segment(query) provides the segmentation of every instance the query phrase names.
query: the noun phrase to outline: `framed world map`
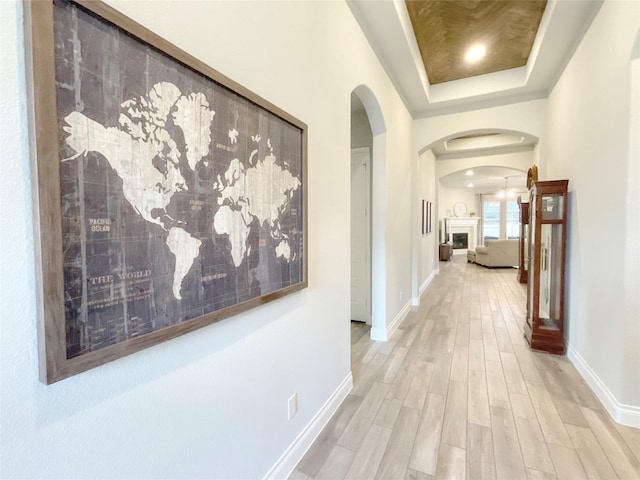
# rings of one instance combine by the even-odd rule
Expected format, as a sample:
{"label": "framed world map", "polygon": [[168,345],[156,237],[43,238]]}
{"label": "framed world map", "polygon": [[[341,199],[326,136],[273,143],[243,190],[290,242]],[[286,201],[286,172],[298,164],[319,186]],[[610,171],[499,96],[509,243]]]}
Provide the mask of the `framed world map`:
{"label": "framed world map", "polygon": [[39,328],[41,379],[48,384],[307,287],[306,219],[306,125],[106,5],[95,1],[50,0],[30,3],[27,24],[32,47],[33,105],[38,193],[37,217],[40,303]]}

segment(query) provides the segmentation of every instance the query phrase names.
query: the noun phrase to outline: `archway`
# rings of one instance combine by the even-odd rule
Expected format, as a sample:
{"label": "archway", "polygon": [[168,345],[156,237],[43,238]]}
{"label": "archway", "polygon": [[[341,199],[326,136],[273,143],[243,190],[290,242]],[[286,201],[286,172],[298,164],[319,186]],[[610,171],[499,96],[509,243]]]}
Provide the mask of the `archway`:
{"label": "archway", "polygon": [[[475,227],[470,229],[473,235],[469,242],[470,246],[481,244],[484,238],[482,216],[484,199],[508,187],[517,195],[525,192],[524,185],[525,173],[532,164],[537,162],[539,140],[537,136],[525,132],[501,128],[475,128],[448,133],[419,149],[419,155],[435,159],[438,230],[440,242],[450,241],[445,237],[447,232],[445,219],[461,215],[460,208],[454,213],[454,206],[462,207],[470,217],[476,217]],[[500,205],[499,236],[506,236],[508,207],[514,207],[507,201]],[[456,251],[464,253],[464,249]]]}
{"label": "archway", "polygon": [[[356,244],[351,246],[362,258],[358,259],[365,262],[364,267],[368,272],[369,276],[365,284],[371,330],[370,337],[376,340],[386,340],[386,236],[385,232],[386,218],[386,181],[385,177],[386,151],[386,127],[380,106],[372,91],[366,85],[360,85],[354,89],[351,95],[352,113],[352,152],[354,147],[367,148],[369,153],[370,167],[364,171],[355,169],[361,181],[364,177],[368,183],[368,192],[364,192],[367,197],[361,204],[369,207],[366,219],[357,218],[352,211],[352,239]],[[369,129],[368,145],[354,143],[354,138],[358,128],[357,122],[366,123],[364,130]],[[366,249],[358,249],[358,242],[363,242],[363,235],[365,237]],[[361,188],[352,183],[352,188],[357,189],[356,195],[363,193]],[[353,231],[365,227],[364,231],[355,232]],[[352,303],[354,299],[353,284],[352,286]],[[352,168],[352,181],[354,172]]]}

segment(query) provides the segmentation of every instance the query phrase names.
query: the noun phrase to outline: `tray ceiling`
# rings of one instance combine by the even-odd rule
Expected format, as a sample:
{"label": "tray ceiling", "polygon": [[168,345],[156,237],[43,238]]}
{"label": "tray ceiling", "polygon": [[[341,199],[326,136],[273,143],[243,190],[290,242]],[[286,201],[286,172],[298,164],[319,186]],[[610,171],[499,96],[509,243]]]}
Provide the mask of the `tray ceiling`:
{"label": "tray ceiling", "polygon": [[[554,86],[601,5],[603,0],[530,0],[506,1],[478,0],[425,1],[419,0],[346,0],[362,30],[414,118],[433,116],[546,97]],[[481,38],[486,42],[486,56],[475,68],[461,69],[459,60],[470,43]]]}
{"label": "tray ceiling", "polygon": [[[547,3],[547,0],[521,0],[515,1],[495,0],[406,0],[406,5],[430,85],[524,66],[527,62]],[[467,61],[465,57],[469,49],[475,46],[482,46],[486,51],[484,57],[474,62]]]}

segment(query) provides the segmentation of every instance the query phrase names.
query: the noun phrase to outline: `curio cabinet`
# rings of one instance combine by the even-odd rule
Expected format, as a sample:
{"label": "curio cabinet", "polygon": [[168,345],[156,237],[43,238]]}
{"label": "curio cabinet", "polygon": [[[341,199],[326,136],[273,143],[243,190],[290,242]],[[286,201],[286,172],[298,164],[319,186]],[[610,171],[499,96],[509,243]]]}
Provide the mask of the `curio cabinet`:
{"label": "curio cabinet", "polygon": [[528,257],[527,314],[525,326],[525,336],[532,349],[559,354],[564,354],[564,331],[565,275],[567,224],[567,194],[568,180],[556,180],[552,181],[533,181],[530,188],[529,209]]}

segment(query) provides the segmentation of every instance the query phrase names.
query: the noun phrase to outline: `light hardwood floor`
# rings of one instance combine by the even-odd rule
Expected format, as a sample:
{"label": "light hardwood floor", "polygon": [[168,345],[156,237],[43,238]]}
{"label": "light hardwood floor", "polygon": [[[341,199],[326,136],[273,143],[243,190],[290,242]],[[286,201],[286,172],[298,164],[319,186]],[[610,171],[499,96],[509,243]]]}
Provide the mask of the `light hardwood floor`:
{"label": "light hardwood floor", "polygon": [[370,341],[366,325],[352,323],[352,366],[354,388],[291,475],[290,480],[323,479],[422,480],[435,479],[560,479],[640,479],[640,430],[618,425],[611,418],[571,363],[564,357],[530,352],[522,333],[526,307],[525,288],[516,282],[516,271],[512,269],[487,269],[454,257],[454,262],[440,262],[440,272],[423,295],[421,306],[409,315],[387,343]]}

